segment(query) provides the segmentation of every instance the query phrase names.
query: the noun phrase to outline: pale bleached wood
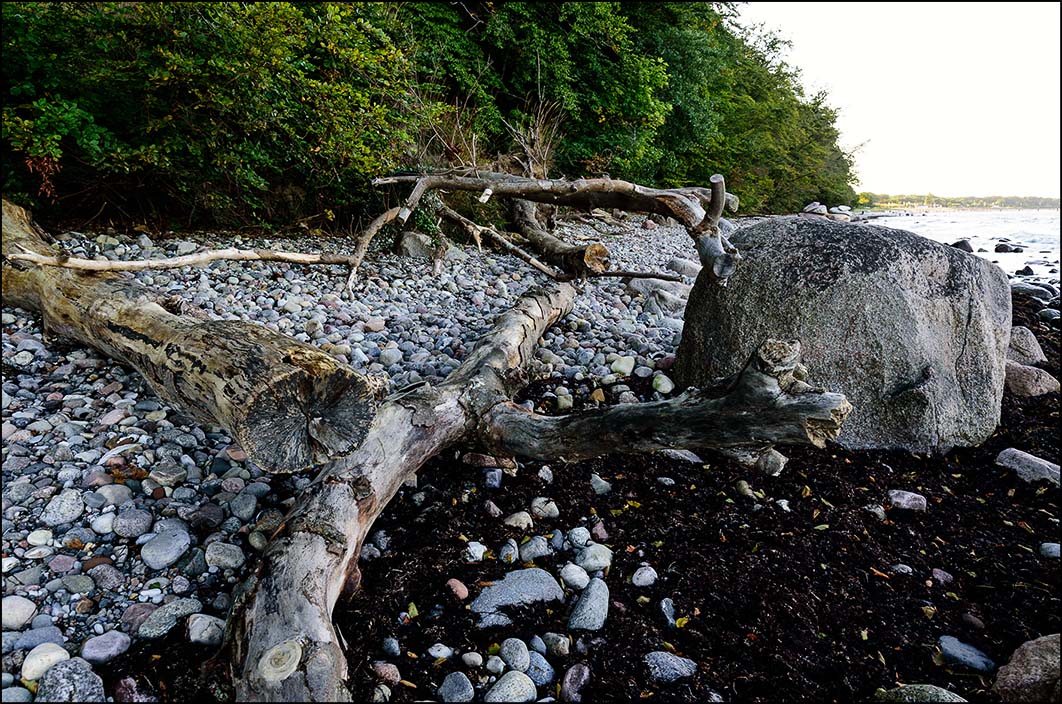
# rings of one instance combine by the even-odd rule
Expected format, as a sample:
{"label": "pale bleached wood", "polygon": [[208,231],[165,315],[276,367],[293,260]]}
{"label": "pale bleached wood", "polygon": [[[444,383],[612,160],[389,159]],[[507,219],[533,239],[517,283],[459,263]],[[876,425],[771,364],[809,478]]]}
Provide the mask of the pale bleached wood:
{"label": "pale bleached wood", "polygon": [[46,332],[79,341],[139,371],[159,396],[203,422],[226,428],[255,462],[270,472],[302,471],[356,446],[374,412],[380,385],[317,348],[258,325],[237,321],[208,320],[167,310],[149,291],[128,275],[109,272],[91,272],[14,260],[28,250],[49,259],[60,255],[33,224],[26,211],[3,200],[3,295],[5,303],[41,313]]}
{"label": "pale bleached wood", "polygon": [[101,260],[74,257],[63,254],[43,255],[29,250],[13,252],[4,256],[13,261],[23,261],[44,266],[55,266],[86,271],[107,272],[128,272],[170,269],[192,266],[204,266],[216,261],[273,261],[307,265],[334,264],[350,266],[354,264],[354,258],[348,255],[321,253],[303,253],[261,249],[222,248],[186,255],[162,258],[123,261]]}
{"label": "pale bleached wood", "polygon": [[[527,362],[544,331],[569,311],[575,295],[571,285],[554,283],[523,296],[514,308],[502,315],[460,367],[438,388],[425,387],[382,406],[359,447],[351,454],[326,466],[311,487],[304,491],[263,556],[253,583],[246,585],[229,621],[228,635],[239,701],[346,701],[351,697],[346,687],[347,663],[331,622],[332,609],[344,590],[355,589],[360,579],[357,561],[361,546],[373,522],[405,480],[426,461],[450,445],[467,438],[477,419],[490,407],[510,397],[517,382],[513,372]],[[279,655],[295,659],[290,669],[271,666]]]}
{"label": "pale bleached wood", "polygon": [[[374,179],[374,186],[413,182],[414,188],[403,208],[411,212],[425,192],[433,190],[483,191],[490,188],[494,197],[504,196],[525,201],[582,208],[617,208],[623,210],[658,214],[676,218],[694,241],[699,257],[713,279],[724,285],[733,273],[740,258],[736,248],[721,234],[718,225],[724,207],[737,208],[738,199],[725,191],[725,182],[721,175],[712,175],[709,188],[689,187],[670,189],[653,189],[626,181],[607,178],[560,180],[525,178],[504,174],[480,172],[469,175],[453,173],[392,176]],[[568,252],[564,265],[551,261],[570,273],[582,274]],[[529,227],[534,220],[517,211],[518,224]],[[607,257],[607,251],[592,253],[590,259]]]}

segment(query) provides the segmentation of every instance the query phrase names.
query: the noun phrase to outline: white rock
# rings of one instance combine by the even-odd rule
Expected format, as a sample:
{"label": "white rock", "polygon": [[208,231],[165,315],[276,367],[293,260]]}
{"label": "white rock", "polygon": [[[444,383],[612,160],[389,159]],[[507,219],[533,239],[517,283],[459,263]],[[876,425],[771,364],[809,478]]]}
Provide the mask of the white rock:
{"label": "white rock", "polygon": [[583,590],[589,582],[589,577],[586,571],[581,567],[573,563],[568,563],[560,570],[560,577],[564,584],[576,590]]}
{"label": "white rock", "polygon": [[22,596],[13,595],[3,597],[1,606],[2,614],[2,626],[4,631],[10,631],[19,630],[30,624],[37,611],[36,603]]}
{"label": "white rock", "polygon": [[527,530],[533,527],[533,521],[530,514],[525,511],[520,511],[509,516],[503,521],[505,525],[513,527],[522,530]]}
{"label": "white rock", "polygon": [[535,519],[554,519],[559,517],[559,510],[556,504],[553,500],[546,497],[536,497],[531,504],[531,512]]}
{"label": "white rock", "polygon": [[211,646],[220,645],[224,635],[225,621],[216,617],[200,613],[190,615],[187,624],[189,642]]}
{"label": "white rock", "polygon": [[37,681],[51,666],[70,658],[69,653],[60,645],[48,642],[34,647],[26,656],[22,666],[21,675],[23,679],[30,681]]}
{"label": "white rock", "polygon": [[631,580],[634,585],[638,587],[648,587],[656,582],[658,575],[654,568],[648,565],[643,565],[633,574]]}

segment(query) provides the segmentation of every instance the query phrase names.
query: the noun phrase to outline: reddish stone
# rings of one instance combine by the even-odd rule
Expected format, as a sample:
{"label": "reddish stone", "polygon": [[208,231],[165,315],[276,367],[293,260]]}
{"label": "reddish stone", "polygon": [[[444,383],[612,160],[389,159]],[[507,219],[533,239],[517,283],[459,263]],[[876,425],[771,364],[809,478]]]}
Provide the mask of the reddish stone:
{"label": "reddish stone", "polygon": [[458,600],[463,600],[467,599],[469,592],[467,587],[462,582],[455,578],[452,578],[447,581],[446,585]]}

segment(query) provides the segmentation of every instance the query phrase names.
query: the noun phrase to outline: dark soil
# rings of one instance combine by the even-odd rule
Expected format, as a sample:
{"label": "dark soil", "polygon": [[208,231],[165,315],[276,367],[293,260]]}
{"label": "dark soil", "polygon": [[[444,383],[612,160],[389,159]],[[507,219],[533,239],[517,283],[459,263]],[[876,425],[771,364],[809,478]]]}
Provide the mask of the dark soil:
{"label": "dark soil", "polygon": [[[651,696],[655,701],[704,701],[712,692],[739,701],[853,701],[904,683],[930,683],[956,691],[971,701],[999,701],[989,690],[994,678],[937,662],[937,638],[947,634],[978,647],[1002,665],[1025,640],[1060,631],[1060,562],[1039,556],[1039,543],[1059,541],[1059,490],[1025,484],[992,462],[1001,449],[1016,447],[1056,463],[1060,460],[1058,393],[1032,400],[1004,399],[1000,430],[981,447],[955,450],[943,456],[789,448],[789,465],[779,478],[760,477],[720,456],[705,452],[699,465],[655,455],[615,456],[569,465],[552,464],[555,480],[549,486],[536,476],[540,463],[527,463],[497,491],[484,490],[480,470],[460,462],[453,451],[430,462],[421,472],[419,489],[404,489],[376,524],[392,537],[392,547],[382,557],[363,565],[362,589],[351,601],[336,607],[336,623],[346,640],[355,700],[368,700],[374,686],[371,662],[383,658],[381,640],[394,634],[408,654],[397,662],[406,683],[393,688],[392,702],[431,699],[442,679],[456,666],[429,662],[424,652],[436,642],[486,655],[500,639],[566,631],[568,607],[530,609],[506,629],[476,631],[472,614],[444,586],[454,576],[477,594],[481,583],[500,578],[508,569],[494,560],[465,565],[462,556],[466,540],[479,540],[493,549],[518,533],[484,510],[488,498],[506,513],[527,509],[533,496],[551,496],[562,513],[552,524],[536,521],[535,535],[603,519],[614,555],[608,583],[612,604],[604,630],[584,637],[585,655],[574,646],[566,663],[550,659],[560,679],[566,667],[582,660],[593,670],[585,701],[625,701]],[[142,691],[154,691],[166,700],[227,696],[224,682],[205,684],[194,676],[205,655],[178,636],[129,654],[108,673],[108,685],[134,671]],[[669,688],[651,685],[642,658],[648,651],[668,649],[699,662],[697,676]],[[1059,375],[1059,334],[1038,321],[1029,302],[1015,299],[1014,318],[1036,332],[1050,360],[1043,367]],[[884,523],[862,508],[869,503],[884,504],[888,489],[905,489],[926,495],[930,506],[924,514],[889,509]],[[644,560],[661,575],[652,587],[637,590],[627,579]],[[670,596],[685,627],[668,629],[657,604]],[[613,484],[612,493],[597,497],[588,482],[594,472]],[[755,499],[739,496],[734,485],[743,478],[764,495]],[[406,625],[397,619],[412,603],[419,614]],[[955,579],[944,585],[931,577],[936,567]],[[914,569],[908,577],[889,570],[897,562]],[[427,494],[419,508],[411,499],[416,490]],[[672,487],[657,482],[662,475],[676,480]],[[784,512],[775,499],[787,499],[791,512]],[[556,567],[552,556],[539,562],[548,569]]]}

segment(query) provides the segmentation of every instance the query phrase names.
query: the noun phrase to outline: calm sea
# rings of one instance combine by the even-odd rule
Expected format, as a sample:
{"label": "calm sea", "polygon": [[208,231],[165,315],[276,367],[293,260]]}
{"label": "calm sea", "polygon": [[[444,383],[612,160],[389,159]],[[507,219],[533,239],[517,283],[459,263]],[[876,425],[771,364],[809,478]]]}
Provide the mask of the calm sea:
{"label": "calm sea", "polygon": [[[869,223],[910,231],[933,240],[949,244],[961,239],[968,239],[977,254],[996,263],[1011,275],[1027,266],[1035,272],[1031,279],[1047,281],[1057,285],[1059,281],[1060,245],[1060,214],[1058,210],[1000,210],[911,211],[910,215],[875,219]],[[995,246],[1002,242],[1023,247],[1021,253],[995,253]]]}

